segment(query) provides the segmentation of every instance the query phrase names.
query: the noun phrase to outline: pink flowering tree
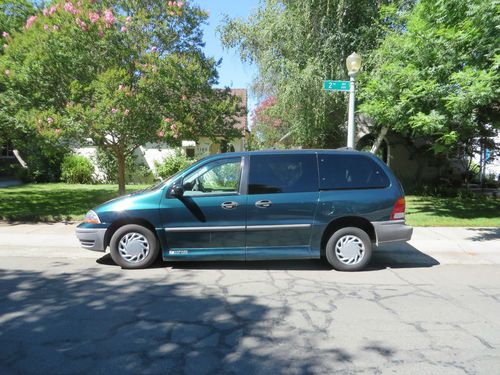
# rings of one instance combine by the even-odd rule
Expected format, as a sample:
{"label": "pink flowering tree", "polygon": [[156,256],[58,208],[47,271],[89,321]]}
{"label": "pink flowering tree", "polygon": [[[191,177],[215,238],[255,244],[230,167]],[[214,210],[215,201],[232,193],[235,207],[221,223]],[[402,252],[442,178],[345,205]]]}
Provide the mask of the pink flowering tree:
{"label": "pink flowering tree", "polygon": [[215,60],[206,58],[202,52],[202,36],[200,25],[206,18],[206,11],[179,1],[150,2],[138,0],[104,1],[81,0],[77,1],[52,1],[43,9],[27,17],[23,28],[9,36],[6,52],[0,58],[0,84],[5,87],[4,93],[0,93],[0,101],[7,101],[13,119],[26,132],[36,132],[68,142],[89,143],[97,146],[113,155],[117,164],[119,192],[125,192],[125,160],[139,146],[151,142],[178,144],[182,139],[233,133],[233,118],[239,114],[236,97],[212,89],[217,77]]}
{"label": "pink flowering tree", "polygon": [[269,96],[260,102],[252,114],[252,118],[253,148],[263,148],[280,147],[288,144],[285,140],[289,137],[285,137],[290,129],[289,127],[285,125],[283,119],[280,117],[279,112],[276,107],[277,103],[277,100],[275,96]]}

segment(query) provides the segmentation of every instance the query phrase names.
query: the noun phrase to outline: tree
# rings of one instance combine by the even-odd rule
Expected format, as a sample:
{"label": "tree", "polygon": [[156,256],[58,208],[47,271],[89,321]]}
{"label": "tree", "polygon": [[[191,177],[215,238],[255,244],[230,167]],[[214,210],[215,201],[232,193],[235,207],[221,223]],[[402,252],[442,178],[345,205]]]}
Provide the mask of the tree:
{"label": "tree", "polygon": [[[3,55],[4,51],[8,46],[12,34],[21,30],[26,20],[35,10],[32,3],[26,0],[12,0],[8,1],[4,1],[0,2],[0,56]],[[0,148],[6,140],[9,132],[8,119],[4,117],[0,117]],[[6,89],[2,84],[0,79],[0,93]]]}
{"label": "tree", "polygon": [[6,91],[0,95],[0,101],[7,103],[11,119],[28,134],[34,131],[68,142],[72,139],[87,140],[93,144],[112,153],[117,160],[119,192],[125,192],[125,159],[139,146],[149,142],[167,142],[175,145],[183,138],[196,139],[203,135],[213,137],[217,134],[233,134],[233,116],[238,114],[237,100],[226,91],[216,91],[211,88],[217,82],[216,61],[203,55],[200,24],[207,18],[206,12],[197,7],[178,2],[127,0],[97,2],[88,0],[75,2],[54,1],[38,13],[27,18],[24,29],[11,35],[5,54],[0,59],[0,84],[5,85]]}
{"label": "tree", "polygon": [[494,135],[498,129],[498,117],[499,99],[498,95],[499,79],[498,70],[500,59],[498,53],[498,36],[497,29],[500,19],[495,2],[484,0],[456,0],[442,1],[420,0],[415,7],[404,12],[393,10],[386,19],[386,26],[390,30],[378,49],[374,52],[368,64],[369,73],[362,77],[361,92],[362,103],[358,110],[371,116],[375,122],[374,131],[381,128],[389,128],[411,139],[418,137],[427,141],[428,146],[437,154],[455,156],[472,156],[477,150],[478,141]]}
{"label": "tree", "polygon": [[378,41],[383,32],[377,25],[381,5],[386,1],[361,0],[353,1],[327,0],[301,1],[295,0],[265,0],[257,11],[246,20],[238,19],[227,19],[222,29],[222,40],[226,47],[239,49],[242,59],[253,62],[258,66],[259,74],[254,85],[256,93],[264,99],[271,97],[275,98],[274,113],[282,122],[281,127],[286,135],[290,131],[293,144],[309,147],[333,147],[345,145],[346,95],[339,93],[333,94],[322,91],[322,82],[326,79],[346,79],[345,58],[354,51],[364,55],[377,46]]}
{"label": "tree", "polygon": [[252,122],[253,146],[258,149],[273,148],[282,146],[285,139],[289,137],[290,132],[287,128],[283,126],[283,122],[276,110],[276,98],[271,96],[262,101],[254,111],[252,114]]}

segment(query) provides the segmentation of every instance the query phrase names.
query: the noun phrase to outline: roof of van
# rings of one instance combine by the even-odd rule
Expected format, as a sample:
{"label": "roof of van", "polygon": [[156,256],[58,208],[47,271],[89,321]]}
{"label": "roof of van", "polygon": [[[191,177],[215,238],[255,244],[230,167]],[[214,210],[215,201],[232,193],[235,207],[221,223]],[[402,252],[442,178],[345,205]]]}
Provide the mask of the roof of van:
{"label": "roof of van", "polygon": [[360,154],[364,154],[372,156],[372,154],[368,152],[360,151],[345,147],[347,148],[329,149],[273,149],[253,151],[233,152],[218,154],[207,156],[207,158],[211,157],[220,156],[234,156],[257,155],[280,154],[304,154],[327,153],[337,153]]}

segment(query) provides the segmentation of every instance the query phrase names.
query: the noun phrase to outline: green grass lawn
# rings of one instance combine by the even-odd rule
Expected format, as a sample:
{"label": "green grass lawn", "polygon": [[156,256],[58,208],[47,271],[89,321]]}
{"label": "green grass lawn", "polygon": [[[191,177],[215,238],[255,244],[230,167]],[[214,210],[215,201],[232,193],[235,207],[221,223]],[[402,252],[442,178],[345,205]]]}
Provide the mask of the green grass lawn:
{"label": "green grass lawn", "polygon": [[[80,220],[90,208],[117,196],[117,185],[74,185],[58,183],[59,184],[31,184],[20,186],[0,189],[0,220],[17,221],[28,221],[32,222],[41,221]],[[472,198],[452,198],[424,196],[406,196],[407,207],[406,214],[407,224],[415,226],[470,226],[474,227],[485,226],[500,227],[500,198],[488,198],[480,196]],[[127,193],[147,187],[139,185],[127,186]]]}
{"label": "green grass lawn", "polygon": [[[0,189],[0,220],[17,221],[27,221],[32,222],[45,221],[81,220],[87,211],[99,204],[118,196],[118,189],[117,185],[76,185],[60,183],[50,183],[46,184],[30,184]],[[127,192],[143,189],[148,186],[136,185],[127,186]]]}
{"label": "green grass lawn", "polygon": [[468,198],[434,197],[432,196],[406,196],[406,220],[409,225],[416,226],[453,226],[476,227],[500,227],[500,199],[498,198],[479,196]]}

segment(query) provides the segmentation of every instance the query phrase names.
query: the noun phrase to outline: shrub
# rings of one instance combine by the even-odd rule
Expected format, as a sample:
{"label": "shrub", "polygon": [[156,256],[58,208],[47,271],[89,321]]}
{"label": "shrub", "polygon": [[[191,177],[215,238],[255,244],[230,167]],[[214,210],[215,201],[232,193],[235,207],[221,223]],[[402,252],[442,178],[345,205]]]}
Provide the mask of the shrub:
{"label": "shrub", "polygon": [[155,177],[152,171],[144,164],[139,164],[141,165],[136,165],[126,170],[125,179],[127,184],[139,184],[143,185],[144,184],[150,185],[155,183]]}
{"label": "shrub", "polygon": [[86,158],[82,156],[78,155],[69,155],[64,158],[61,167],[61,180],[67,183],[88,184],[93,182],[93,173],[94,169],[92,163]]}
{"label": "shrub", "polygon": [[[126,157],[125,164],[125,178],[126,184],[153,184],[155,181],[155,177],[152,171],[145,165],[139,161],[136,155],[130,155]],[[117,173],[118,169],[116,157],[107,149],[98,149],[95,160],[99,169],[104,173],[105,177],[102,182],[117,184],[118,180],[118,175]]]}
{"label": "shrub", "polygon": [[36,134],[30,134],[13,141],[14,148],[18,150],[28,167],[27,171],[23,169],[18,172],[20,177],[27,182],[55,182],[60,180],[61,176],[61,172],[62,162],[65,156],[70,152],[68,147],[62,143],[50,141]]}
{"label": "shrub", "polygon": [[165,179],[173,175],[179,171],[187,167],[195,161],[190,159],[185,156],[179,151],[175,153],[175,154],[164,159],[161,163],[155,162],[156,171],[159,176]]}

